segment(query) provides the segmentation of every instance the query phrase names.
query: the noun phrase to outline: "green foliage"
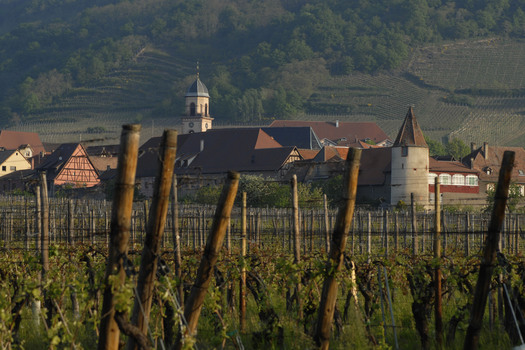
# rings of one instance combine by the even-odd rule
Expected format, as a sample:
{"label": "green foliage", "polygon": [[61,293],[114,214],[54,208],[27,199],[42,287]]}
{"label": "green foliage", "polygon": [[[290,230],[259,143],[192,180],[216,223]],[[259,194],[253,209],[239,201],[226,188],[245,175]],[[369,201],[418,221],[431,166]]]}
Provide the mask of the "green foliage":
{"label": "green foliage", "polygon": [[341,202],[342,198],[343,190],[343,184],[342,175],[338,175],[327,180],[323,180],[317,181],[312,184],[314,187],[320,189],[321,193],[326,194],[328,202],[332,205],[337,205]]}
{"label": "green foliage", "polygon": [[453,156],[455,159],[460,160],[464,157],[468,155],[470,153],[470,149],[462,140],[455,138],[451,140],[449,140],[449,141],[445,147],[447,154]]}
{"label": "green foliage", "polygon": [[458,105],[462,105],[471,107],[473,106],[475,101],[471,97],[464,95],[460,95],[452,94],[443,98],[444,102]]}
{"label": "green foliage", "polygon": [[[237,121],[258,121],[273,117],[290,118],[308,108],[319,111],[324,109],[304,102],[312,96],[313,88],[329,73],[343,75],[357,71],[369,73],[398,68],[416,46],[448,40],[500,36],[520,38],[525,34],[525,16],[522,2],[486,2],[396,1],[358,2],[350,3],[340,0],[325,2],[278,1],[267,2],[211,1],[109,1],[36,0],[19,2],[9,1],[2,5],[0,16],[0,108],[9,108],[7,120],[37,113],[65,98],[77,87],[100,83],[106,78],[114,78],[116,72],[132,70],[141,64],[141,56],[145,48],[154,48],[169,53],[175,52],[185,67],[169,66],[166,73],[176,75],[165,80],[183,80],[196,58],[205,53],[206,75],[212,77],[208,86],[214,102],[213,113]],[[170,114],[181,105],[180,101],[167,102],[173,92],[167,87],[156,105],[155,113]],[[446,97],[446,102],[470,106],[474,102],[459,91]],[[291,67],[301,67],[295,73]],[[156,81],[164,79],[160,74]]]}
{"label": "green foliage", "polygon": [[[524,198],[523,190],[523,186],[515,183],[511,183],[509,189],[507,200],[507,210],[512,213],[520,210],[519,206]],[[487,198],[486,196],[488,206],[486,210],[492,210],[494,203],[495,199],[496,185],[489,187],[486,191]]]}
{"label": "green foliage", "polygon": [[441,142],[433,140],[425,135],[424,137],[427,144],[429,148],[429,155],[432,156],[442,156],[447,154],[447,152],[445,148]]}
{"label": "green foliage", "polygon": [[96,126],[92,127],[88,127],[86,130],[87,133],[94,134],[102,133],[106,131],[106,129],[104,127],[100,126]]}

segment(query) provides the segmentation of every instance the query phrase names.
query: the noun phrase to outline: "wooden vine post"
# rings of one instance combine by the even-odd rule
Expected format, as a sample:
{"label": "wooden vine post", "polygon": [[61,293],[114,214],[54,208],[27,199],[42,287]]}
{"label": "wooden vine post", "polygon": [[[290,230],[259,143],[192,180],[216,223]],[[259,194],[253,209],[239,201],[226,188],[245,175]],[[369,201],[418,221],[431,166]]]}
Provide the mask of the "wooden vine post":
{"label": "wooden vine post", "polygon": [[435,177],[435,182],[435,225],[434,248],[434,256],[436,260],[435,277],[435,318],[436,340],[439,349],[443,347],[443,330],[442,307],[442,299],[441,282],[442,278],[441,265],[441,209],[440,186],[439,177]]}
{"label": "wooden vine post", "polygon": [[416,204],[414,198],[414,193],[411,193],[411,219],[412,237],[412,241],[413,255],[416,255],[418,252],[418,242],[417,233]]}
{"label": "wooden vine post", "polygon": [[201,310],[204,303],[204,299],[213,274],[214,267],[225,236],[233,205],[237,192],[240,174],[236,172],[228,172],[227,181],[222,191],[214,217],[211,229],[197,273],[196,279],[185,304],[184,315],[187,322],[187,326],[183,335],[177,343],[175,349],[182,349],[184,344],[185,338],[192,337],[196,335],[197,326]]}
{"label": "wooden vine post", "polygon": [[[293,216],[294,258],[294,264],[299,266],[301,259],[301,237],[299,225],[299,208],[298,197],[297,180],[297,176],[294,174],[291,181],[292,199]],[[301,285],[301,274],[298,269],[296,277],[298,281],[296,287],[295,295],[297,303],[298,310],[298,314],[299,320],[303,318],[302,302],[301,295],[302,286]]]}
{"label": "wooden vine post", "polygon": [[330,248],[330,243],[329,216],[328,211],[327,196],[325,193],[323,196],[323,201],[324,219],[325,239],[325,249],[327,253],[329,252]]}
{"label": "wooden vine post", "polygon": [[246,253],[247,229],[247,212],[246,208],[247,196],[246,192],[242,192],[242,196],[241,219],[241,250],[240,248],[241,258],[240,283],[239,288],[239,301],[240,323],[240,331],[243,332],[245,331],[246,323],[246,294],[247,290],[246,281],[246,267],[245,263]]}
{"label": "wooden vine post", "polygon": [[119,350],[119,342],[120,330],[115,319],[115,303],[113,291],[123,285],[125,280],[125,272],[124,267],[131,227],[131,221],[136,169],[138,156],[138,150],[141,125],[124,125],[121,136],[121,144],[118,162],[116,183],[112,209],[112,214],[110,230],[110,241],[109,252],[104,282],[105,285],[99,335],[98,350]]}
{"label": "wooden vine post", "polygon": [[465,350],[477,349],[479,344],[479,334],[481,329],[487,298],[494,269],[496,262],[496,255],[501,232],[505,218],[505,212],[514,162],[515,158],[515,152],[509,151],[505,151],[503,157],[502,165],[500,170],[498,182],[495,194],[494,205],[492,212],[484,247],[480,268],[473,301],[470,320],[465,339],[464,346]]}
{"label": "wooden vine post", "polygon": [[[175,163],[177,144],[177,132],[174,130],[166,130],[164,132],[160,148],[160,157],[159,168],[154,187],[154,191],[151,208],[147,222],[147,229],[137,282],[137,293],[135,300],[131,319],[131,323],[136,326],[144,335],[148,335],[148,325],[153,297],[153,292],[156,275],[161,244],[165,226],[173,177]],[[131,350],[135,350],[139,349],[139,345],[134,337],[128,337],[127,349]]]}
{"label": "wooden vine post", "polygon": [[181,306],[184,304],[184,296],[183,287],[181,265],[182,267],[181,245],[178,206],[178,198],[177,179],[176,175],[173,176],[172,191],[172,232],[174,248],[174,252],[175,274],[177,278],[179,283],[177,289],[177,293],[179,298],[179,302]]}
{"label": "wooden vine post", "polygon": [[346,161],[343,188],[343,197],[344,203],[338,212],[332,238],[328,261],[326,265],[325,276],[317,321],[314,336],[317,345],[322,349],[329,349],[330,333],[337,297],[337,291],[338,287],[337,278],[337,274],[342,268],[347,239],[347,235],[350,229],[355,205],[361,150],[350,148]]}
{"label": "wooden vine post", "polygon": [[41,226],[42,230],[41,239],[41,252],[42,274],[42,282],[45,283],[46,276],[49,270],[49,200],[47,190],[47,183],[45,171],[40,173],[41,191],[41,203],[42,207],[41,212]]}

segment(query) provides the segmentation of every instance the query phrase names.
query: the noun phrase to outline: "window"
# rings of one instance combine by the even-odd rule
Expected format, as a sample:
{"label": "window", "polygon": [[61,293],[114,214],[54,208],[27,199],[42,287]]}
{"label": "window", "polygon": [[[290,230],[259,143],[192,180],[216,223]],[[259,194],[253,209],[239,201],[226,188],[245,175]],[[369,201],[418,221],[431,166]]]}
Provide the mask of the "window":
{"label": "window", "polygon": [[16,171],[16,166],[10,166],[10,170],[12,171]]}
{"label": "window", "polygon": [[450,185],[451,183],[451,175],[447,174],[441,174],[439,175],[440,183],[443,185]]}
{"label": "window", "polygon": [[408,155],[408,147],[404,146],[401,149],[401,156],[403,157],[407,157]]}
{"label": "window", "polygon": [[2,166],[2,171],[6,171],[6,166]]}
{"label": "window", "polygon": [[190,106],[190,116],[195,116],[196,110],[196,108],[195,103],[191,103]]}
{"label": "window", "polygon": [[452,177],[452,184],[455,185],[465,185],[465,177],[463,175],[459,174],[454,174]]}
{"label": "window", "polygon": [[437,174],[433,173],[429,173],[428,178],[428,183],[431,185],[435,184],[435,179],[437,176]]}
{"label": "window", "polygon": [[478,177],[474,175],[467,175],[465,179],[465,185],[470,186],[478,186]]}

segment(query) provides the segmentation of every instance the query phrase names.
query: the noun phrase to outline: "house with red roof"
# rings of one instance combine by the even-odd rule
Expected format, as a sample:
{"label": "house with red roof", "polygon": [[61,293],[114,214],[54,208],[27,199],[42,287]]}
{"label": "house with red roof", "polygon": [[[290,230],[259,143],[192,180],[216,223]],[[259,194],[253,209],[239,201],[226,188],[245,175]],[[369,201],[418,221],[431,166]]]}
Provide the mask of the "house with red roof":
{"label": "house with red roof", "polygon": [[[229,170],[237,171],[243,174],[254,174],[276,179],[280,179],[286,174],[292,163],[303,158],[295,146],[283,146],[260,128],[238,128],[236,129],[214,129],[203,132],[198,132],[178,135],[177,153],[175,165],[175,172],[178,176],[179,188],[182,194],[186,191],[192,191],[202,186],[221,183]],[[154,181],[158,171],[160,136],[150,139],[140,147],[136,178],[140,193],[146,196],[151,196],[153,192]]]}
{"label": "house with red roof", "polygon": [[[486,203],[485,191],[480,188],[481,169],[491,169],[495,164],[485,164],[485,158],[479,155],[481,151],[473,153],[472,158],[474,162],[472,167],[459,161],[438,159],[429,156],[427,145],[420,127],[415,117],[413,108],[409,108],[408,112],[395,140],[393,147],[377,147],[363,148],[358,179],[357,201],[363,203],[369,203],[382,204],[386,206],[394,206],[400,202],[409,203],[413,194],[416,202],[426,208],[431,208],[434,201],[434,186],[435,178],[439,177],[441,184],[441,196],[443,204],[477,204]],[[308,151],[298,150],[304,155],[303,160],[296,162],[290,173],[296,173],[299,179],[305,182],[320,181],[344,173],[344,161],[349,148],[324,147],[317,155],[311,156]],[[492,157],[500,161],[501,155]],[[525,184],[525,165],[523,179]],[[494,179],[487,177],[489,183]],[[525,151],[523,161],[525,163]]]}
{"label": "house with red roof", "polygon": [[17,131],[1,130],[0,133],[0,148],[7,150],[27,149],[27,151],[23,153],[26,158],[30,158],[37,154],[40,154],[46,151],[37,133],[29,132],[21,132]]}

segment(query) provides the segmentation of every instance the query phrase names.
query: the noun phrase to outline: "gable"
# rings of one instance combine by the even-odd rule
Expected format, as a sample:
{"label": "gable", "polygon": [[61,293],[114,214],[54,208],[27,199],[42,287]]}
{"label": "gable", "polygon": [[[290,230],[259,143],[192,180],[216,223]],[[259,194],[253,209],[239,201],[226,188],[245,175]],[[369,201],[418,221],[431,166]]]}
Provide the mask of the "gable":
{"label": "gable", "polygon": [[57,185],[66,184],[73,184],[76,186],[80,186],[91,187],[96,185],[100,182],[99,179],[98,174],[81,145],[78,145],[69,158],[65,162],[56,176],[53,182]]}

